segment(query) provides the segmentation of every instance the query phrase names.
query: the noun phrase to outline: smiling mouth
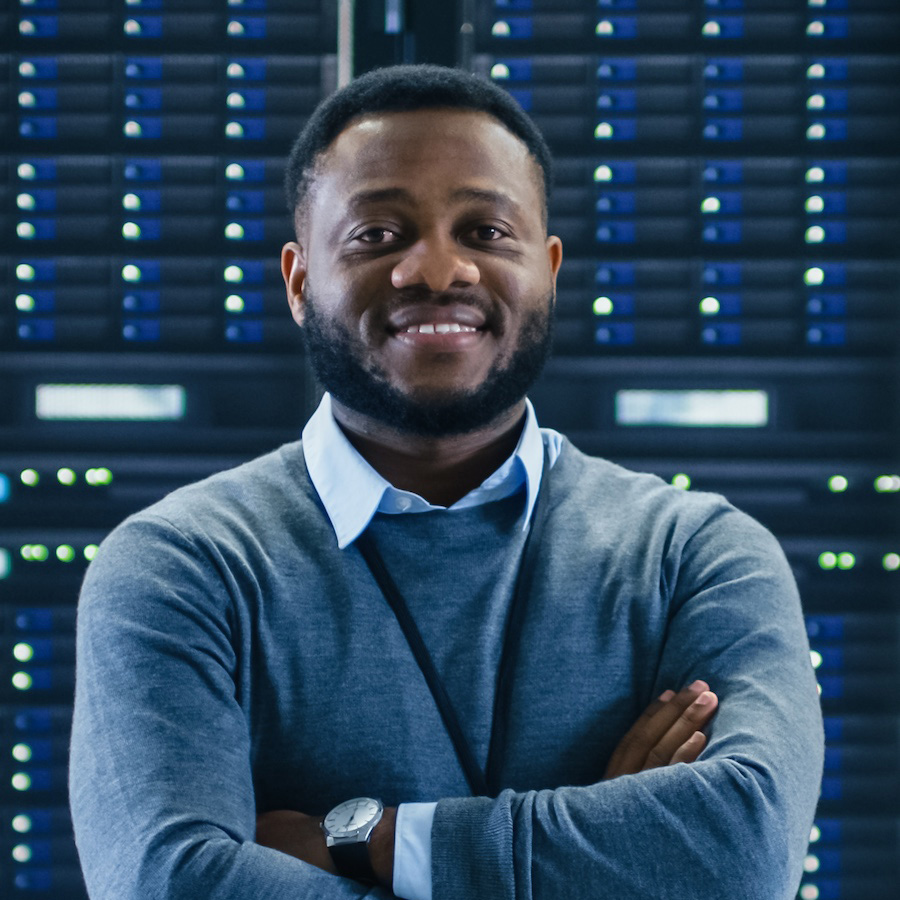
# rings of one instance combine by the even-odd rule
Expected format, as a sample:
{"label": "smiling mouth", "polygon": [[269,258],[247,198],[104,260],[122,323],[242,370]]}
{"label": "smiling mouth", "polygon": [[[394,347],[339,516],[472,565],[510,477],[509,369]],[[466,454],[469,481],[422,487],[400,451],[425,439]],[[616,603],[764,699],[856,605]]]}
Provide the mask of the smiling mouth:
{"label": "smiling mouth", "polygon": [[455,322],[450,323],[426,323],[410,325],[405,328],[399,330],[397,334],[440,334],[463,333],[474,333],[478,331],[477,327],[462,324]]}

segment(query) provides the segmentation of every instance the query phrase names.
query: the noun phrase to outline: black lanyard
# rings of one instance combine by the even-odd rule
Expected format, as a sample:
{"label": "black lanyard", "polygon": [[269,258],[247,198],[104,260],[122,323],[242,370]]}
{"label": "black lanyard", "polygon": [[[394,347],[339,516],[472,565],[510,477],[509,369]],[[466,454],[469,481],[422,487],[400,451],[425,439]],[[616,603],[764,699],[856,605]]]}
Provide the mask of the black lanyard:
{"label": "black lanyard", "polygon": [[431,692],[474,796],[491,796],[498,791],[499,766],[505,738],[505,729],[512,689],[512,673],[516,660],[525,611],[527,591],[532,580],[548,505],[546,499],[549,461],[545,452],[543,471],[522,554],[503,641],[496,685],[491,735],[486,774],[478,764],[470,744],[464,733],[445,687],[406,603],[386,567],[369,533],[365,532],[358,537],[355,543],[394,614]]}

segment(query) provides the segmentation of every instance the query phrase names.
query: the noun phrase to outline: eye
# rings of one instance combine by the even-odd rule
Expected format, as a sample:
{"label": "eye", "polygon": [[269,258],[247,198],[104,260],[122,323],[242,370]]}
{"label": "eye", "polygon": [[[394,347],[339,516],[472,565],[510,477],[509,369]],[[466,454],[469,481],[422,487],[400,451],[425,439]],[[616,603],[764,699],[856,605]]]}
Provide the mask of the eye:
{"label": "eye", "polygon": [[381,244],[392,243],[399,240],[399,236],[394,232],[387,228],[375,227],[371,227],[355,235],[355,240],[370,244]]}
{"label": "eye", "polygon": [[495,226],[491,225],[480,225],[473,229],[472,233],[478,240],[488,242],[495,241],[507,236],[506,232]]}

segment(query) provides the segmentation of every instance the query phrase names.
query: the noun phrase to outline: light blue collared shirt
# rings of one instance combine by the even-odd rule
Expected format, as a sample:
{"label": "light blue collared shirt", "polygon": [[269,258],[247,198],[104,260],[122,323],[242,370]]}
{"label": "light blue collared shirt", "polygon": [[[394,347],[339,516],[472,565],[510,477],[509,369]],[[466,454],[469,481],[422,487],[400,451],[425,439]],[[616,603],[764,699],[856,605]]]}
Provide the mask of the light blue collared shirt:
{"label": "light blue collared shirt", "polygon": [[[469,508],[508,497],[525,487],[526,501],[523,529],[528,526],[534,507],[543,469],[545,448],[550,468],[555,464],[562,446],[563,436],[551,429],[539,428],[532,404],[526,398],[526,419],[517,447],[511,456],[479,486],[449,507],[433,505],[418,494],[393,487],[357,451],[334,420],[330,395],[326,393],[302,432],[302,445],[309,476],[324,506],[335,533],[339,548],[344,549],[364,531],[376,512],[398,514]],[[431,833],[436,803],[409,803],[398,806],[395,830],[393,893],[404,900],[432,900],[431,879]]]}

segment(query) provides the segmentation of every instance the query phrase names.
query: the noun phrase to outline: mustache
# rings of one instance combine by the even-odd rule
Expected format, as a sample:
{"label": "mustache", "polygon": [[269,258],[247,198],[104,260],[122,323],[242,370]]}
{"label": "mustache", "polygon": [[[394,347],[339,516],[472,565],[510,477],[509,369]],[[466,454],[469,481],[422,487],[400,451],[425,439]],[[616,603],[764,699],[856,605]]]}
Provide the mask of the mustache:
{"label": "mustache", "polygon": [[429,304],[437,306],[464,305],[475,309],[482,313],[489,322],[496,314],[496,306],[487,299],[483,295],[465,288],[434,292],[424,287],[412,286],[399,291],[389,297],[384,307],[385,316],[389,317],[403,309],[420,304]]}

